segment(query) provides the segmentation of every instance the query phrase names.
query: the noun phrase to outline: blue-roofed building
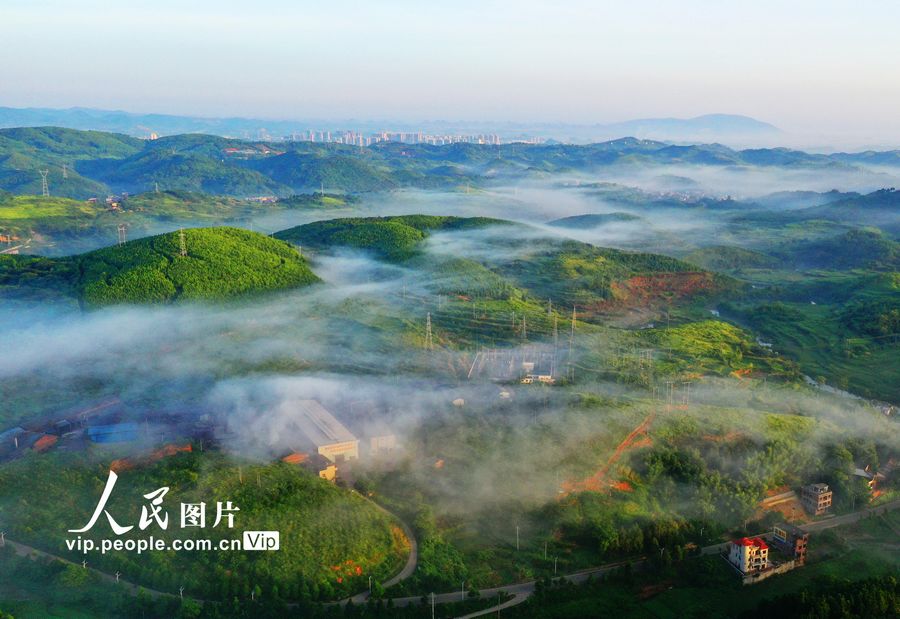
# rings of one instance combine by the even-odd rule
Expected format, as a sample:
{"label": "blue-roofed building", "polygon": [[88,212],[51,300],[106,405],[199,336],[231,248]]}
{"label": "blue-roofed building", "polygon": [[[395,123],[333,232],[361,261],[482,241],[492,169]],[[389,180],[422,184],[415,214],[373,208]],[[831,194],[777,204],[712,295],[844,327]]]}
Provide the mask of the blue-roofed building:
{"label": "blue-roofed building", "polygon": [[9,443],[14,443],[16,438],[25,433],[24,429],[20,427],[15,427],[0,433],[0,445],[4,445],[8,442]]}
{"label": "blue-roofed building", "polygon": [[92,426],[87,429],[88,438],[93,442],[98,443],[106,443],[129,442],[137,440],[139,431],[139,424],[132,422],[125,422],[116,424]]}

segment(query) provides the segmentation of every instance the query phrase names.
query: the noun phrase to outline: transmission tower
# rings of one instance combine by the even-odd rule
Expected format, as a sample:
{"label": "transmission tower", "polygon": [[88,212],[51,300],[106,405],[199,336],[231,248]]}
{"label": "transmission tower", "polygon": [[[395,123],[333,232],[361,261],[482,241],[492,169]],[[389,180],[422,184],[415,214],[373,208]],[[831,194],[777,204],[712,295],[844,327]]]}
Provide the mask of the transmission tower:
{"label": "transmission tower", "polygon": [[127,225],[123,223],[119,223],[117,228],[118,236],[118,245],[123,245],[126,241],[126,235]]}
{"label": "transmission tower", "polygon": [[690,399],[691,383],[685,381],[682,385],[682,391],[681,402],[682,406],[686,407],[690,407]]}
{"label": "transmission tower", "polygon": [[160,183],[156,182],[154,184],[154,189],[156,194],[160,193],[159,192],[159,184]]}
{"label": "transmission tower", "polygon": [[666,381],[666,404],[669,409],[674,405],[674,381]]}
{"label": "transmission tower", "polygon": [[576,308],[573,304],[573,309],[571,321],[570,335],[569,346],[569,351],[571,355],[571,352],[574,344],[574,340],[576,321]]}
{"label": "transmission tower", "polygon": [[62,166],[62,178],[64,179],[68,179],[68,171],[67,164],[64,163]]}
{"label": "transmission tower", "polygon": [[527,340],[527,328],[526,319],[525,315],[523,315],[522,322],[522,337],[523,341]]}
{"label": "transmission tower", "polygon": [[554,316],[553,327],[553,335],[554,347],[557,348],[558,346],[558,316]]}
{"label": "transmission tower", "polygon": [[433,349],[433,339],[432,328],[431,315],[429,311],[426,318],[426,326],[425,345],[426,349],[431,350]]}
{"label": "transmission tower", "polygon": [[50,196],[47,178],[50,170],[45,169],[39,170],[42,180],[42,197],[48,197]]}
{"label": "transmission tower", "polygon": [[187,256],[186,242],[185,235],[183,228],[179,228],[179,233],[180,256],[185,257]]}

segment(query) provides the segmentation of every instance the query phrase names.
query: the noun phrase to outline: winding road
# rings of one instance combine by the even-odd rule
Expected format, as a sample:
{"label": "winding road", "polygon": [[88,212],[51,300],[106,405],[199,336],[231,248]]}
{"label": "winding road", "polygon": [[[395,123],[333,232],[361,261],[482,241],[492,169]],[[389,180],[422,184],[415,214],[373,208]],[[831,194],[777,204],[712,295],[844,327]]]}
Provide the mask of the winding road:
{"label": "winding road", "polygon": [[[406,563],[400,572],[383,583],[382,586],[386,589],[408,578],[414,573],[418,563],[418,544],[414,534],[408,525],[400,518],[368,497],[364,497],[372,503],[379,510],[398,522],[410,543],[410,552]],[[364,591],[348,599],[355,604],[365,603],[368,599],[370,595],[371,591]],[[341,604],[346,604],[348,600],[341,600]]]}

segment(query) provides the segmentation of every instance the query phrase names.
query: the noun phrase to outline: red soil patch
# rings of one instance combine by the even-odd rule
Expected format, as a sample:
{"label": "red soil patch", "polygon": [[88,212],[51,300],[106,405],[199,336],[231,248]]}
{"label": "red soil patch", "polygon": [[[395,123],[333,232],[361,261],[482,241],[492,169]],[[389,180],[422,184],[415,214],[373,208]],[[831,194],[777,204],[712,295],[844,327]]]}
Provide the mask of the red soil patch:
{"label": "red soil patch", "polygon": [[656,273],[636,276],[620,282],[613,282],[610,286],[613,298],[597,304],[592,309],[602,312],[629,306],[647,307],[690,297],[700,293],[711,291],[717,288],[713,274],[702,272],[681,272],[677,273]]}
{"label": "red soil patch", "polygon": [[640,442],[651,439],[645,436],[655,416],[655,412],[651,412],[618,446],[604,466],[592,476],[586,479],[578,481],[568,480],[562,483],[562,497],[575,492],[586,491],[593,491],[598,492],[607,490],[609,486],[606,477],[610,469],[621,457],[627,451],[639,446],[637,437],[641,437]]}
{"label": "red soil patch", "polygon": [[633,488],[629,482],[623,480],[616,483],[612,485],[612,489],[624,492],[633,492]]}

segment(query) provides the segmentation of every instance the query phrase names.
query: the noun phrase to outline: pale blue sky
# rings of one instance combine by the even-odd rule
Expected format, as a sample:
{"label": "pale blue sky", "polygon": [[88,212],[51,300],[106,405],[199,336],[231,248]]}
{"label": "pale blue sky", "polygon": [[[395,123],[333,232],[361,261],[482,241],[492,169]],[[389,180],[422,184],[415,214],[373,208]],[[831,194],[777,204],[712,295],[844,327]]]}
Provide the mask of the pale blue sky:
{"label": "pale blue sky", "polygon": [[795,131],[900,132],[900,3],[889,0],[828,1],[633,0],[606,2],[453,1],[432,3],[395,0],[300,2],[276,1],[120,1],[0,0],[4,36],[0,56],[0,105],[60,107],[80,106],[221,116],[515,120],[532,121],[607,122],[647,116],[691,116],[713,112],[745,113]]}

